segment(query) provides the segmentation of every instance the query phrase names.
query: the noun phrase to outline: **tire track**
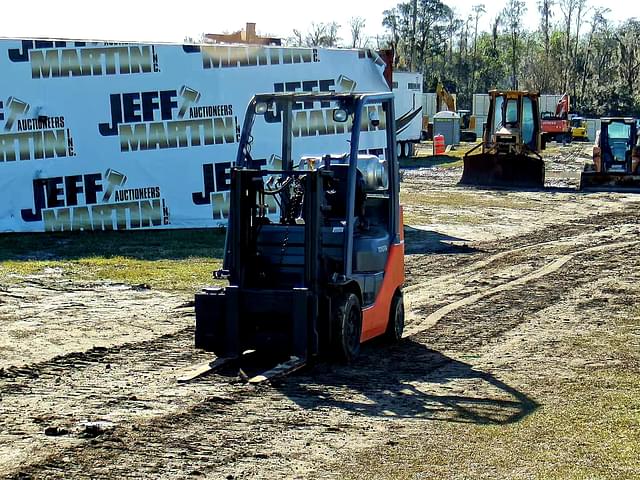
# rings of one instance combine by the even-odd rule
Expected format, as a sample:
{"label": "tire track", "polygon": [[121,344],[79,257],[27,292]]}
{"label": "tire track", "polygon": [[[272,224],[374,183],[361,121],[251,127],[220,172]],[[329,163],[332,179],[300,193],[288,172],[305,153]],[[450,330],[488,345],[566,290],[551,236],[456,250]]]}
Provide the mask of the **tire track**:
{"label": "tire track", "polygon": [[[190,328],[155,340],[69,355],[33,366],[34,371],[12,372],[6,380],[0,380],[3,412],[0,424],[0,460],[0,471],[12,476],[91,478],[173,478],[238,475],[251,478],[305,478],[340,455],[348,455],[359,448],[379,446],[391,418],[414,420],[434,417],[457,407],[462,421],[477,421],[478,413],[468,406],[478,401],[487,413],[479,421],[498,422],[519,414],[528,400],[499,399],[495,404],[469,395],[462,398],[465,403],[456,406],[456,395],[436,395],[437,387],[428,382],[442,383],[443,388],[462,378],[480,381],[487,376],[456,360],[428,349],[423,343],[407,338],[398,347],[364,352],[370,355],[349,368],[318,364],[311,373],[290,378],[275,387],[251,387],[214,375],[188,386],[175,385],[176,370],[208,358],[193,349]],[[509,293],[559,271],[580,254],[639,244],[635,241],[594,246],[564,255],[523,276],[449,304],[429,316],[436,324],[451,314],[501,293]],[[84,420],[106,420],[114,423],[114,429],[92,439],[82,438]],[[474,273],[518,251],[540,247],[541,243],[501,252],[470,266]],[[53,438],[44,437],[43,430],[46,425],[69,427],[71,435]],[[523,299],[537,309],[545,300],[531,296]],[[414,384],[427,381],[428,395],[420,391]],[[460,335],[472,336],[474,325],[467,325]],[[443,336],[451,332],[452,325],[443,325]],[[448,274],[449,280],[468,273]],[[562,239],[542,243],[557,246]],[[576,242],[567,241],[568,246],[576,247]],[[428,324],[417,333],[425,333]]]}
{"label": "tire track", "polygon": [[[494,287],[463,298],[457,301],[440,308],[423,319],[413,324],[405,330],[403,337],[408,337],[416,335],[425,331],[432,327],[445,316],[459,308],[473,304],[487,297],[521,286],[550,274],[556,272],[566,264],[577,256],[601,251],[611,249],[621,248],[640,244],[640,241],[628,241],[602,245],[591,247],[572,253],[564,255],[547,264],[541,268],[523,276]],[[497,255],[484,261],[486,263],[489,259],[495,261],[495,257],[502,254]],[[516,250],[501,253],[510,254]]]}
{"label": "tire track", "polygon": [[71,435],[56,439],[57,444],[74,444],[84,433],[86,422],[103,421],[119,424],[135,423],[140,419],[151,418],[176,411],[201,399],[196,387],[179,387],[174,380],[179,369],[204,361],[212,355],[193,349],[193,328],[187,328],[152,340],[106,348],[96,348],[86,352],[74,353],[28,367],[3,372],[5,377],[0,379],[0,391],[2,411],[0,418],[0,471],[7,471],[12,465],[29,462],[33,455],[44,450],[51,440],[43,435],[47,427],[68,431]]}

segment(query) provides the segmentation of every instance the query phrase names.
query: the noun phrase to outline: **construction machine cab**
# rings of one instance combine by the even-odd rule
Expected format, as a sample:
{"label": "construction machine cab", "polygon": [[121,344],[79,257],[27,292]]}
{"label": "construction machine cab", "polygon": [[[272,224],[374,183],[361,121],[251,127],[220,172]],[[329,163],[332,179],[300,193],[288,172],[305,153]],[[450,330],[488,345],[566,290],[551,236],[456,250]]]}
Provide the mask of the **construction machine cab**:
{"label": "construction machine cab", "polygon": [[626,189],[631,188],[635,190],[640,188],[640,147],[638,143],[637,123],[635,118],[612,117],[601,119],[601,128],[596,134],[596,138],[593,150],[593,164],[587,165],[581,175],[580,189]]}
{"label": "construction machine cab", "polygon": [[[482,142],[465,154],[463,174],[460,183],[470,185],[510,187],[542,187],[544,183],[544,163],[539,153],[541,146],[540,125],[538,107],[538,94],[524,91],[505,91],[491,90],[489,94],[490,104]],[[473,153],[480,148],[482,153]]]}
{"label": "construction machine cab", "polygon": [[358,353],[360,342],[385,333],[399,339],[403,322],[401,287],[404,280],[402,228],[399,201],[399,177],[395,146],[395,122],[392,93],[370,94],[311,93],[307,94],[274,93],[255,96],[249,104],[242,132],[235,166],[231,171],[230,209],[223,268],[217,275],[228,279],[229,287],[206,289],[196,296],[196,346],[215,352],[218,357],[236,357],[246,350],[259,350],[280,353],[303,360],[326,351],[343,360],[350,360]]}

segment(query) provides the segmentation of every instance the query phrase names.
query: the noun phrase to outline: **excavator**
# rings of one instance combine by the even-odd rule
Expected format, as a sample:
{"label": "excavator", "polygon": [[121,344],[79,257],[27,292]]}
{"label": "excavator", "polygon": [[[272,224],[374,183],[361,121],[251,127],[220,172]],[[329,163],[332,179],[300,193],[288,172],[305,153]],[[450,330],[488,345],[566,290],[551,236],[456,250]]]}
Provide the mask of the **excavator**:
{"label": "excavator", "polygon": [[640,190],[640,147],[638,143],[637,121],[633,118],[612,117],[601,119],[601,129],[596,134],[596,138],[593,150],[593,163],[586,165],[584,170],[581,174],[580,190]]}
{"label": "excavator", "polygon": [[[542,147],[538,101],[539,94],[526,91],[511,91],[493,90],[488,92],[490,103],[482,141],[463,156],[464,166],[460,184],[496,187],[513,187],[540,188],[544,186],[544,162],[539,153]],[[481,153],[476,152],[481,148]]]}
{"label": "excavator", "polygon": [[570,122],[572,141],[579,141],[584,142],[588,141],[587,124],[586,119],[578,115],[571,117]]}
{"label": "excavator", "polygon": [[569,118],[570,97],[566,92],[557,103],[555,113],[549,112],[543,112],[541,116],[541,132],[545,139],[545,143],[551,141],[559,141],[563,143],[569,143],[573,140],[572,125]]}
{"label": "excavator", "polygon": [[476,119],[470,111],[457,109],[457,105],[456,98],[450,94],[442,82],[438,82],[436,89],[436,112],[445,111],[456,112],[460,118],[460,140],[466,142],[474,142],[477,140],[477,136],[475,132],[476,123]]}
{"label": "excavator", "polygon": [[[378,336],[396,342],[401,338],[404,322],[402,287],[404,280],[404,248],[402,216],[399,201],[399,173],[395,145],[394,97],[391,92],[366,94],[317,93],[274,93],[255,95],[248,106],[235,165],[231,170],[230,209],[223,265],[214,276],[227,280],[227,287],[208,287],[195,296],[195,346],[214,353],[218,358],[203,369],[209,371],[258,351],[280,362],[273,368],[247,379],[252,384],[294,371],[318,355],[349,363],[359,354],[361,343]],[[344,139],[343,151],[323,151],[338,144]],[[328,142],[325,135],[343,135],[336,141]],[[181,379],[185,381],[204,371],[197,370]]]}

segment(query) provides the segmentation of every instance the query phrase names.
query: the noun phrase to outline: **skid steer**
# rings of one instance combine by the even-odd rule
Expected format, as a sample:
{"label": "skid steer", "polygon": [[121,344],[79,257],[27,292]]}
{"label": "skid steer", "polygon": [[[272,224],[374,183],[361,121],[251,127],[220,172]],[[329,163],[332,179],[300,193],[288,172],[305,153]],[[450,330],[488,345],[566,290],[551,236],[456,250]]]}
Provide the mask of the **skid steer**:
{"label": "skid steer", "polygon": [[596,134],[595,144],[593,148],[593,164],[586,165],[584,170],[581,174],[580,190],[640,190],[640,148],[638,144],[637,124],[635,118],[617,118],[602,118],[601,123],[601,129]]}
{"label": "skid steer", "polygon": [[[401,287],[404,281],[404,247],[402,217],[399,202],[399,176],[395,145],[395,124],[393,94],[277,93],[256,95],[248,106],[235,165],[231,170],[230,206],[223,267],[216,275],[228,279],[228,287],[206,288],[195,297],[196,322],[195,347],[211,351],[220,359],[236,359],[249,351],[270,353],[280,365],[267,374],[254,377],[258,381],[299,368],[311,357],[325,354],[346,363],[358,355],[361,342],[380,336],[396,341],[401,337],[404,324],[404,311]],[[326,135],[342,135],[345,147],[340,151],[326,152]]]}
{"label": "skid steer", "polygon": [[[505,91],[491,90],[489,94],[490,104],[482,142],[467,152],[463,159],[464,167],[460,183],[464,185],[507,187],[531,187],[536,188],[544,186],[544,162],[540,156],[541,144],[540,123],[538,109],[538,94],[524,91]],[[473,153],[480,149],[482,153]]]}

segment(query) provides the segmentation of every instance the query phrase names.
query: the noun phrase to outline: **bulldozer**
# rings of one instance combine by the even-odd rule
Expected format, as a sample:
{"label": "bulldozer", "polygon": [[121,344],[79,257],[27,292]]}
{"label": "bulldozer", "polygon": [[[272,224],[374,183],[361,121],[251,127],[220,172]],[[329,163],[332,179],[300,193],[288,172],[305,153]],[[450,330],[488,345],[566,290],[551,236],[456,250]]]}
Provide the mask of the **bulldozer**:
{"label": "bulldozer", "polygon": [[[278,363],[276,367],[248,380],[256,382],[299,369],[311,359],[320,356],[348,363],[359,354],[361,343],[378,336],[394,342],[401,338],[404,322],[402,287],[404,280],[404,248],[402,215],[399,203],[399,172],[396,154],[394,105],[392,92],[366,94],[317,93],[272,93],[255,95],[248,105],[235,165],[231,170],[230,207],[222,269],[214,276],[228,280],[227,287],[208,287],[195,296],[196,329],[195,346],[217,355],[216,365],[239,358],[251,352],[262,352]],[[342,134],[343,150],[327,152],[326,136]]]}
{"label": "bulldozer", "polygon": [[586,165],[584,170],[581,174],[580,190],[640,190],[640,147],[638,143],[637,121],[633,118],[612,117],[601,119],[601,129],[597,132],[593,152],[593,163]]}
{"label": "bulldozer", "polygon": [[[482,142],[466,152],[463,158],[464,166],[460,184],[496,187],[512,187],[539,188],[544,186],[544,162],[539,153],[542,148],[538,107],[538,94],[525,91],[507,91],[493,90],[488,93],[490,101],[487,120],[484,130]],[[479,148],[482,153],[476,153]]]}

